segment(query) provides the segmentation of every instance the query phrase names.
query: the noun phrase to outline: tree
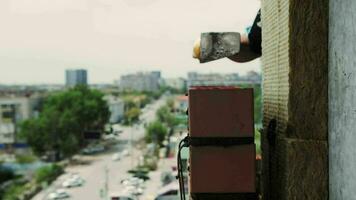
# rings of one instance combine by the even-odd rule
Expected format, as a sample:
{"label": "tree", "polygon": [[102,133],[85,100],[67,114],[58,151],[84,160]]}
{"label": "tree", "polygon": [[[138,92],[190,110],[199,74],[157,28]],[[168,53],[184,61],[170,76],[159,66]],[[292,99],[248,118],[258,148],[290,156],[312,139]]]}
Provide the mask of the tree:
{"label": "tree", "polygon": [[167,127],[164,125],[159,121],[155,121],[155,122],[149,124],[146,130],[146,137],[145,135],[146,142],[152,142],[161,146],[168,132]]}
{"label": "tree", "polygon": [[98,130],[102,131],[109,118],[110,113],[107,104],[103,99],[103,94],[96,90],[92,90],[82,85],[68,90],[50,95],[45,101],[43,109],[38,118],[26,120],[21,124],[20,131],[20,136],[24,138],[32,148],[36,154],[41,155],[49,151],[54,151],[61,154],[67,158],[77,152],[85,143],[84,136],[84,132],[90,130]]}
{"label": "tree", "polygon": [[159,121],[166,124],[170,129],[173,129],[175,125],[176,126],[178,121],[177,121],[175,117],[171,112],[170,108],[167,106],[163,106],[157,110],[156,115]]}
{"label": "tree", "polygon": [[133,107],[131,108],[127,111],[126,111],[124,115],[125,117],[125,124],[131,125],[132,123],[137,121],[139,120],[139,116],[141,112],[141,110],[137,107]]}
{"label": "tree", "polygon": [[174,109],[174,100],[171,98],[167,100],[167,103],[166,103],[170,110],[173,111]]}

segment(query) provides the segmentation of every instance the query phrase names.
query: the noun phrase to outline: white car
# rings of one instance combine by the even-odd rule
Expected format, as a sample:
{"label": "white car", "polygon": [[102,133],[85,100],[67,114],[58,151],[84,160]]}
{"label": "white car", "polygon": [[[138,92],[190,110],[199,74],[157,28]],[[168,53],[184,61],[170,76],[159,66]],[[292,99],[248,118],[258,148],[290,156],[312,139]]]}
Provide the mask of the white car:
{"label": "white car", "polygon": [[121,152],[122,156],[129,156],[129,154],[130,154],[128,150],[124,150]]}
{"label": "white car", "polygon": [[78,175],[75,175],[73,176],[62,183],[62,186],[67,188],[76,187],[82,186],[84,184],[84,180]]}
{"label": "white car", "polygon": [[141,188],[144,183],[144,180],[140,179],[136,177],[130,177],[132,178],[125,179],[120,182],[125,186],[137,186],[135,187],[141,186]]}
{"label": "white car", "polygon": [[139,187],[131,186],[126,186],[124,190],[125,193],[131,194],[137,196],[143,194],[143,189]]}
{"label": "white car", "polygon": [[113,153],[112,160],[115,161],[119,161],[121,158],[122,157],[120,153],[115,153],[114,155]]}
{"label": "white car", "polygon": [[56,191],[51,193],[48,195],[48,199],[52,200],[63,199],[69,198],[70,196],[66,191],[62,190],[56,190]]}

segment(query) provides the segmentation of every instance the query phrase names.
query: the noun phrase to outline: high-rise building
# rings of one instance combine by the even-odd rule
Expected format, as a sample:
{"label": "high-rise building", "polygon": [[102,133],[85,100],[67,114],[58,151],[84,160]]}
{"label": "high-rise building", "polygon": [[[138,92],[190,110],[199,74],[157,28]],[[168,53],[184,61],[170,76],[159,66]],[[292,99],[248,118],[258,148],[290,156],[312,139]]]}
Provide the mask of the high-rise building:
{"label": "high-rise building", "polygon": [[119,86],[121,90],[128,91],[140,91],[138,92],[145,91],[154,92],[158,90],[159,90],[160,82],[160,72],[154,71],[156,72],[142,73],[142,72],[134,74],[130,74],[122,76],[121,75]]}
{"label": "high-rise building", "polygon": [[71,70],[66,70],[66,86],[68,87],[72,87],[78,85],[87,85],[87,70],[83,69],[69,69]]}

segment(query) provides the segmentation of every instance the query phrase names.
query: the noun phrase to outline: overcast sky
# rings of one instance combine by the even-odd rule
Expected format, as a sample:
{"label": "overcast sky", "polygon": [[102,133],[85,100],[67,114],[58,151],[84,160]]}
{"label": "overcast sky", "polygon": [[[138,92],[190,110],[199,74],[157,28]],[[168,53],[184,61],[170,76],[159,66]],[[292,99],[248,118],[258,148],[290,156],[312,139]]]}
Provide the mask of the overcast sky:
{"label": "overcast sky", "polygon": [[64,83],[64,70],[68,68],[88,68],[90,83],[111,83],[121,75],[138,71],[161,70],[164,77],[185,77],[188,71],[196,71],[204,73],[215,72],[227,73],[231,72],[243,74],[250,70],[260,71],[260,64],[259,60],[245,64],[238,64],[225,59],[205,64],[201,64],[191,58],[193,41],[203,32],[212,31],[244,31],[252,22],[260,6],[260,0],[0,0],[0,84],[16,84]]}

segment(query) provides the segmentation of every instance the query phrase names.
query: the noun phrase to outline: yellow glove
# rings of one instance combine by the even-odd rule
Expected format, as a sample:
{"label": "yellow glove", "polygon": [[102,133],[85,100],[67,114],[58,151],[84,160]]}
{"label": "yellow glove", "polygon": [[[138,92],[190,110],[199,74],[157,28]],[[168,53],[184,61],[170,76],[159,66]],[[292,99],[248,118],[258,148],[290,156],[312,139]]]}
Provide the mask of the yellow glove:
{"label": "yellow glove", "polygon": [[200,38],[198,39],[194,42],[193,51],[193,58],[198,59],[200,59],[200,52],[201,54],[200,48],[200,44],[201,40]]}

